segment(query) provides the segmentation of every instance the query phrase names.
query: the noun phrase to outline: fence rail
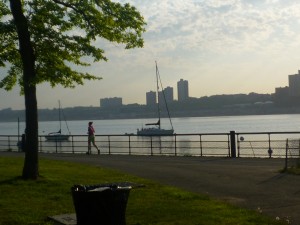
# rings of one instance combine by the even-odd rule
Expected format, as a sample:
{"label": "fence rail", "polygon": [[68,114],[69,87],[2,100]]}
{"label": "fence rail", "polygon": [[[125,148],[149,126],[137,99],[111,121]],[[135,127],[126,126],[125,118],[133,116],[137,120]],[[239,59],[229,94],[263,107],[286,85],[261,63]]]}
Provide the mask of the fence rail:
{"label": "fence rail", "polygon": [[[140,155],[163,155],[186,156],[212,156],[235,157],[286,157],[286,142],[287,138],[300,139],[300,132],[268,132],[246,133],[236,133],[232,131],[228,133],[213,133],[191,134],[175,134],[171,136],[150,136],[146,137],[129,134],[121,135],[96,135],[96,143],[100,148],[100,154],[117,154]],[[39,152],[50,153],[62,153],[83,154],[87,152],[87,135],[71,135],[69,141],[47,141],[42,134],[39,138]],[[0,151],[21,151],[20,146],[21,136],[15,135],[0,135]],[[97,150],[92,148],[92,153],[96,154]],[[297,153],[298,151],[293,151]]]}

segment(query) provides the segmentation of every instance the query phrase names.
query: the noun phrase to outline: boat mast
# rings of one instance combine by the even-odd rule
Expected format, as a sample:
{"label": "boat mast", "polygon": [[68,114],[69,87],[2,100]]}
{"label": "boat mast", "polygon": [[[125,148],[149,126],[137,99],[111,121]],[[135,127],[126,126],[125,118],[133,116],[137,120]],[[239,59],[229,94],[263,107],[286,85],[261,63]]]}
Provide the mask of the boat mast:
{"label": "boat mast", "polygon": [[159,118],[158,123],[159,129],[161,128],[160,125],[160,108],[159,93],[159,83],[158,79],[159,79],[158,77],[159,73],[157,63],[155,60],[156,70],[156,75],[157,91],[157,104],[158,116],[158,120]]}
{"label": "boat mast", "polygon": [[172,130],[174,130],[170,114],[168,106],[165,95],[164,90],[161,79],[159,74],[158,67],[157,70],[157,78],[159,81],[158,87],[160,83],[160,85],[162,90],[162,95],[167,111],[170,124],[172,128]]}

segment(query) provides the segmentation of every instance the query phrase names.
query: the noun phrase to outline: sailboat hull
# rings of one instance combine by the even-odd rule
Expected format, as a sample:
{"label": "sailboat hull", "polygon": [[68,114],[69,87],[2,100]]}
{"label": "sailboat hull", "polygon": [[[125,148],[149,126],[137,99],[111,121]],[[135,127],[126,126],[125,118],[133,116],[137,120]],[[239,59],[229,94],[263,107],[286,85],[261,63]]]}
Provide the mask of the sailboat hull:
{"label": "sailboat hull", "polygon": [[137,136],[169,136],[174,134],[174,130],[172,129],[167,129],[151,128],[143,128],[145,129],[137,130]]}
{"label": "sailboat hull", "polygon": [[61,109],[62,111],[61,107],[60,102],[59,100],[59,122],[60,128],[58,132],[54,132],[48,133],[49,134],[45,136],[45,137],[47,141],[68,141],[70,136],[71,135],[66,134],[62,134],[61,131]]}

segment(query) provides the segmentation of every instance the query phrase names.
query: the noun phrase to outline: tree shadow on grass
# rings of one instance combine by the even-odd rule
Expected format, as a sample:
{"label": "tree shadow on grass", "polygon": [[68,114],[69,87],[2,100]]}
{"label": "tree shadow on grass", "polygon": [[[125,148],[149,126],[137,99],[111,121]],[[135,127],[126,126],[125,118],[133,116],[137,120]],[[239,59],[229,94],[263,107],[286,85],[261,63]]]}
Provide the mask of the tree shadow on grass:
{"label": "tree shadow on grass", "polygon": [[14,177],[6,180],[0,181],[0,185],[14,184],[15,182],[20,181],[24,181],[24,179],[20,176],[16,176],[18,177]]}

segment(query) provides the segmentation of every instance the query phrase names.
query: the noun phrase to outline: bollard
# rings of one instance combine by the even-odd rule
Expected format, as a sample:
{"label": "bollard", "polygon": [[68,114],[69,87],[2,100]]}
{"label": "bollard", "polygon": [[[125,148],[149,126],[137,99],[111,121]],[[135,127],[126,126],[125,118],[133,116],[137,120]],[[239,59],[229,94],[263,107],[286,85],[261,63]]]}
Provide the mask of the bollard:
{"label": "bollard", "polygon": [[231,158],[236,158],[236,140],[235,135],[236,137],[235,131],[230,131],[230,140],[231,154]]}

